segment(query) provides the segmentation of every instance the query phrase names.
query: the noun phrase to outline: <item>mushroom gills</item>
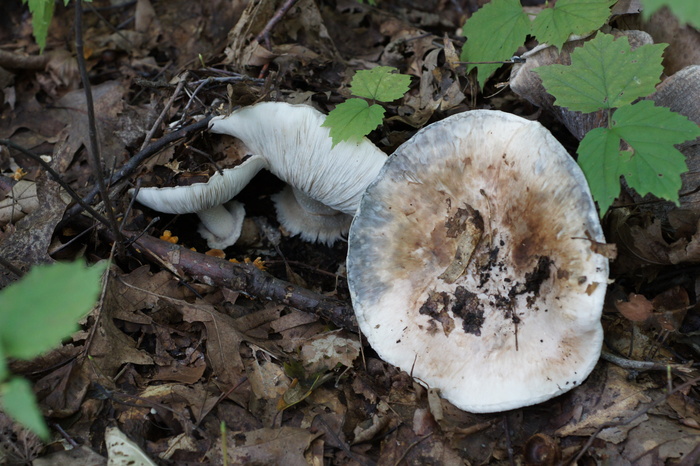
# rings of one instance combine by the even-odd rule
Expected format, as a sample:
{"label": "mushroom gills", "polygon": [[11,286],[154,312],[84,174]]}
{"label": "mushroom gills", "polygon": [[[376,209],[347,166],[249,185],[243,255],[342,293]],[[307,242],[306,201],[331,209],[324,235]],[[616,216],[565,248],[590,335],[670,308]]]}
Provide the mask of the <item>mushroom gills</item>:
{"label": "mushroom gills", "polygon": [[305,241],[324,243],[329,246],[346,235],[352,221],[352,216],[331,208],[320,202],[313,199],[294,187],[287,185],[282,191],[272,196],[278,219],[282,227],[293,236],[298,234]]}

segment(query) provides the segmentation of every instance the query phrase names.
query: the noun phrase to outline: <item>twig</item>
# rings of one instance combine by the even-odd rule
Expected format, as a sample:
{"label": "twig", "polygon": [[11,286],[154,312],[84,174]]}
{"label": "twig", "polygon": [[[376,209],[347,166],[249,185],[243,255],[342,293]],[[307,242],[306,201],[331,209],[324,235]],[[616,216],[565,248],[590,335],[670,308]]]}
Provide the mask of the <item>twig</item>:
{"label": "twig", "polygon": [[[144,160],[159,152],[175,141],[182,138],[186,137],[191,133],[198,131],[207,127],[212,116],[207,116],[201,120],[164,136],[157,141],[149,145],[134,156],[126,163],[122,167],[119,171],[112,175],[109,181],[110,185],[114,185],[123,178],[132,174]],[[100,190],[96,187],[82,199],[87,204],[92,202]],[[81,204],[68,210],[67,216],[71,217],[80,213],[83,205]]]}
{"label": "twig", "polygon": [[270,33],[275,26],[280,22],[282,18],[287,12],[294,4],[298,0],[286,0],[275,13],[263,29],[255,39],[259,42],[264,42],[269,45],[269,37]]}
{"label": "twig", "polygon": [[615,355],[607,351],[602,351],[601,358],[616,365],[625,369],[637,371],[642,371],[657,370],[666,371],[669,369],[684,373],[689,373],[692,369],[681,364],[667,364],[650,361],[642,361],[632,360]]}
{"label": "twig", "polygon": [[697,377],[678,386],[650,404],[644,409],[629,418],[625,420],[613,422],[607,422],[598,427],[595,432],[591,435],[586,443],[578,454],[569,464],[578,464],[578,462],[590,447],[602,430],[613,427],[617,427],[630,424],[640,417],[648,413],[652,409],[667,401],[670,396],[676,393],[684,390],[700,382],[700,377]]}
{"label": "twig", "polygon": [[76,0],[75,5],[75,41],[78,65],[85,93],[88,119],[88,129],[90,148],[88,151],[92,164],[95,180],[103,201],[110,227],[118,239],[120,239],[120,233],[114,210],[105,185],[104,174],[97,139],[97,133],[95,119],[93,98],[91,90],[91,86],[87,72],[84,56],[83,45],[82,18],[82,0]]}
{"label": "twig", "polygon": [[84,209],[90,213],[94,218],[108,227],[110,226],[109,221],[103,216],[93,209],[88,202],[83,200],[61,177],[52,167],[39,156],[19,145],[9,140],[0,139],[0,145],[4,145],[11,148],[19,151],[41,165],[58,184]]}
{"label": "twig", "polygon": [[[162,262],[171,264],[176,268],[204,283],[225,287],[257,298],[270,300],[288,305],[304,312],[312,313],[332,322],[337,326],[353,332],[358,332],[357,324],[351,307],[348,303],[321,295],[304,288],[274,277],[251,264],[233,263],[192,251],[183,247],[145,235],[134,242],[139,249],[153,254]],[[125,236],[131,236],[133,233],[125,232]]]}
{"label": "twig", "polygon": [[43,70],[50,59],[48,55],[22,55],[2,50],[0,50],[0,67],[4,68],[13,69],[36,70]]}
{"label": "twig", "polygon": [[167,113],[185,85],[185,81],[187,76],[187,72],[185,72],[182,77],[171,97],[166,104],[153,125],[144,139],[140,151],[143,151],[146,147],[163,121]]}
{"label": "twig", "polygon": [[21,278],[24,274],[24,272],[20,269],[15,266],[10,262],[0,256],[0,265],[4,267],[14,274],[19,278]]}

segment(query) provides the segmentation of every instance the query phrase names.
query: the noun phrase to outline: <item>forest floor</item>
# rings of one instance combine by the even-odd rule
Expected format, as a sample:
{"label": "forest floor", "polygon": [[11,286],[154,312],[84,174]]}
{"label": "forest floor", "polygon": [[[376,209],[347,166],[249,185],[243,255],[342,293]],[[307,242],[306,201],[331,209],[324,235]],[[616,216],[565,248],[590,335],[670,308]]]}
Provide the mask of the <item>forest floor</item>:
{"label": "forest floor", "polygon": [[[33,361],[12,361],[11,370],[31,380],[54,439],[46,445],[0,414],[0,462],[45,464],[106,464],[108,455],[135,455],[136,447],[157,464],[225,463],[232,464],[559,464],[695,464],[700,461],[700,395],[699,391],[700,317],[698,310],[698,211],[687,200],[678,208],[625,193],[604,221],[606,238],[618,246],[603,314],[606,355],[582,385],[550,401],[502,413],[472,414],[458,409],[377,356],[357,331],[345,275],[346,241],[327,246],[308,243],[280,229],[270,197],[284,185],[267,171],[259,174],[240,195],[252,228],[251,236],[214,257],[196,230],[196,216],[161,214],[133,202],[128,192],[138,181],[153,185],[211,162],[222,164],[237,150],[232,138],[207,133],[203,117],[264,100],[312,105],[326,114],[350,95],[347,87],[355,71],[385,64],[413,77],[405,97],[387,105],[384,124],[368,137],[388,155],[421,128],[447,116],[477,108],[497,109],[543,123],[574,157],[578,141],[552,113],[539,109],[508,88],[510,64],[498,70],[482,92],[455,59],[464,42],[459,28],[483,0],[383,0],[375,7],[349,0],[299,0],[275,23],[270,23],[282,2],[233,0],[95,1],[84,4],[84,54],[91,83],[100,152],[106,170],[120,173],[109,188],[122,235],[84,214],[32,158],[0,145],[0,201],[12,196],[20,167],[27,192],[12,219],[0,216],[0,257],[24,273],[36,264],[68,260],[111,261],[99,304],[65,345]],[[100,210],[90,161],[87,104],[75,55],[74,5],[57,2],[45,52],[39,56],[26,7],[17,0],[0,4],[0,137],[39,155],[50,155],[50,164],[73,189]],[[116,427],[135,444],[106,445],[105,434]],[[679,52],[680,62],[665,63],[668,76],[698,57]],[[0,265],[0,289],[19,278]],[[697,44],[698,32],[685,28],[683,37]],[[621,15],[615,26],[633,23],[635,15]]]}

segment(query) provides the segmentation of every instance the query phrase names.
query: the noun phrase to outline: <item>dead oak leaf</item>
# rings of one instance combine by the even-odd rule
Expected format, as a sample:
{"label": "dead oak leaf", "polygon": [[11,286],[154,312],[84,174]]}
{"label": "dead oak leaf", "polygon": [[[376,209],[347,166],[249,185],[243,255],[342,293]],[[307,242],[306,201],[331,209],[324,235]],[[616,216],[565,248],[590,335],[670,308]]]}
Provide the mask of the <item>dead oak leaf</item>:
{"label": "dead oak leaf", "polygon": [[[228,456],[228,464],[283,464],[287,466],[306,466],[307,464],[304,454],[309,448],[313,440],[319,437],[322,433],[311,433],[306,429],[285,426],[278,429],[264,428],[249,432],[227,432],[226,437]],[[207,453],[207,459],[213,464],[223,464],[221,439],[219,438]]]}

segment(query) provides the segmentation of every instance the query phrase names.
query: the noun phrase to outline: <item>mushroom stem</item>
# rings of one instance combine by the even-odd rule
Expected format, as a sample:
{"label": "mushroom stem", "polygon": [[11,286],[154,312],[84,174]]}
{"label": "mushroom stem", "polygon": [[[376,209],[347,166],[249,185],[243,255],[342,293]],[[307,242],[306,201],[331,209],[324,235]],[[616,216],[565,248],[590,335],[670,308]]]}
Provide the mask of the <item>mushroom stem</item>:
{"label": "mushroom stem", "polygon": [[320,242],[330,245],[347,233],[353,217],[332,208],[312,198],[297,188],[288,185],[280,192],[272,197],[277,213],[278,218],[282,226],[293,235],[299,234],[303,240]]}
{"label": "mushroom stem", "polygon": [[238,239],[240,235],[243,221],[245,216],[245,211],[243,205],[235,200],[230,202],[197,212],[201,222],[198,230],[201,236],[205,238],[210,248],[223,249],[234,244]]}

